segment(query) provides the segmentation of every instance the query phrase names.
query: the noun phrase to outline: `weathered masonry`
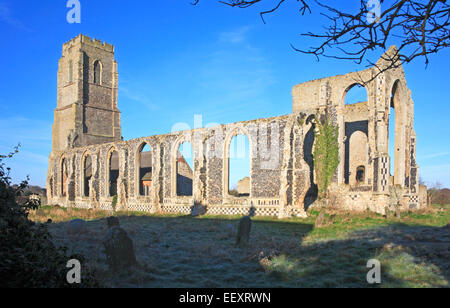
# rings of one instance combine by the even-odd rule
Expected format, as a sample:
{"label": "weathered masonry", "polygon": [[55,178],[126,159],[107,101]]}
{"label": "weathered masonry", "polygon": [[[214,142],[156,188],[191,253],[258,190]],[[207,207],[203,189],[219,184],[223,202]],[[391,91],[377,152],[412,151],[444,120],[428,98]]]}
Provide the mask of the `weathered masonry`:
{"label": "weathered masonry", "polygon": [[[421,208],[423,200],[419,200],[418,167],[416,161],[416,137],[413,126],[413,102],[401,66],[377,75],[378,69],[374,67],[363,71],[311,81],[295,86],[293,90],[294,106],[292,114],[272,118],[255,120],[123,141],[121,137],[120,114],[117,105],[118,74],[112,45],[80,35],[64,45],[58,72],[58,99],[53,130],[53,148],[49,158],[47,186],[49,203],[68,207],[110,209],[114,206],[120,210],[172,213],[190,213],[200,207],[209,214],[248,214],[284,217],[295,215],[305,215],[305,210],[317,199],[313,159],[316,123],[326,117],[338,126],[340,163],[329,190],[333,205],[352,210],[369,210],[383,213],[386,206],[400,205],[403,210]],[[249,193],[240,198],[230,194],[229,179],[229,160],[231,139],[238,134],[247,135],[250,145],[250,177],[245,186]],[[367,101],[351,105],[345,105],[346,94],[354,85],[361,84],[361,80],[372,80],[363,84],[367,92]],[[193,169],[189,167],[180,151],[180,145],[189,142],[193,149]],[[395,157],[389,157],[388,142],[395,142]],[[395,127],[395,141],[389,140],[390,124]],[[395,123],[389,123],[389,114],[395,109]],[[394,160],[394,170],[390,170],[390,159]],[[377,64],[378,68],[384,65],[383,58]],[[394,46],[386,54],[395,52]]]}

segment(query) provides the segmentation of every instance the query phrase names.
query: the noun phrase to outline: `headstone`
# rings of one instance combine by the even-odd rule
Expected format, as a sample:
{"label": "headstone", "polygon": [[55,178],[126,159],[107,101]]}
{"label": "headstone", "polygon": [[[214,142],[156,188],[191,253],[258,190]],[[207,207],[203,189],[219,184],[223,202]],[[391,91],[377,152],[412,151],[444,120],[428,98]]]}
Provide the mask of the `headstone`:
{"label": "headstone", "polygon": [[119,217],[112,216],[107,218],[107,223],[108,229],[115,226],[120,226],[120,222],[118,218]]}
{"label": "headstone", "polygon": [[81,219],[75,219],[71,221],[70,221],[67,227],[67,233],[70,235],[76,235],[83,234],[87,232],[87,226],[86,221],[85,221]]}
{"label": "headstone", "polygon": [[191,207],[191,216],[195,217],[205,215],[207,211],[206,207],[201,205],[195,205]]}
{"label": "headstone", "polygon": [[110,228],[105,237],[103,243],[107,260],[110,270],[115,271],[121,270],[129,267],[136,264],[136,257],[135,257],[133,241],[132,240],[125,230],[117,226],[113,226],[115,227]]}
{"label": "headstone", "polygon": [[245,247],[248,245],[251,228],[251,224],[252,222],[250,217],[249,216],[245,216],[240,220],[237,234],[236,243],[236,247]]}

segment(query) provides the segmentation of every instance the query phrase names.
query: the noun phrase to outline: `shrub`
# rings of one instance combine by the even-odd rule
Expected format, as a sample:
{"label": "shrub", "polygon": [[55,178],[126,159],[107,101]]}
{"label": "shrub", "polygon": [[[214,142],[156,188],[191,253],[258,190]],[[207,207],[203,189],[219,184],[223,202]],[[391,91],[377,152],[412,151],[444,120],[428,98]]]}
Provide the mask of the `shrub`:
{"label": "shrub", "polygon": [[11,187],[10,168],[5,168],[4,159],[10,158],[19,151],[17,146],[14,152],[7,155],[0,155],[0,273],[0,287],[24,287],[28,288],[41,287],[94,287],[98,285],[92,273],[84,268],[82,272],[82,285],[69,285],[66,280],[67,271],[66,264],[71,259],[78,259],[83,265],[84,259],[81,255],[66,255],[66,248],[57,248],[53,243],[46,224],[37,224],[28,219],[29,211],[40,206],[37,201],[27,199],[26,201],[20,203],[16,202],[16,197],[20,196],[28,185],[27,180],[22,182],[19,186]]}
{"label": "shrub", "polygon": [[116,209],[118,200],[118,196],[116,195],[114,195],[112,201],[111,206],[113,210],[113,212],[116,212]]}

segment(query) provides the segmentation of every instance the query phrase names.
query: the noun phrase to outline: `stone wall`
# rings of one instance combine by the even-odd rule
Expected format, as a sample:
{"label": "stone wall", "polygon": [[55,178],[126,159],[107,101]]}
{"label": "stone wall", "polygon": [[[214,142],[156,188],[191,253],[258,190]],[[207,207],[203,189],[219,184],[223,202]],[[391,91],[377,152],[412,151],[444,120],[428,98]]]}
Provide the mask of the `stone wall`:
{"label": "stone wall", "polygon": [[[308,130],[308,125],[299,125],[297,119],[298,115],[291,115],[224,125],[212,128],[205,128],[137,139],[75,148],[52,153],[50,160],[49,177],[48,183],[52,184],[49,195],[49,202],[67,206],[109,209],[112,201],[109,191],[110,163],[119,167],[117,183],[120,208],[132,210],[156,211],[162,209],[168,212],[189,212],[193,204],[205,204],[213,214],[245,214],[253,207],[257,214],[279,216],[281,207],[296,207],[300,212],[303,202],[301,198],[312,184],[303,179],[309,179],[309,167],[301,163],[296,166],[289,162],[294,160],[301,161],[303,154],[303,136]],[[228,194],[228,160],[230,141],[237,133],[247,134],[250,142],[251,176],[249,197],[239,198]],[[152,195],[147,197],[139,196],[138,191],[139,178],[137,174],[139,167],[137,158],[144,143],[150,145],[152,152]],[[184,176],[192,178],[193,196],[178,196],[177,191],[177,165],[181,158]],[[92,194],[88,197],[84,196],[83,182],[84,177],[82,164],[88,154],[92,161],[91,174]],[[191,142],[194,149],[194,170],[190,170],[184,159],[177,154],[179,145],[184,142]],[[75,188],[66,196],[59,194],[62,183],[61,171],[62,161],[66,161],[68,166],[68,179],[66,185],[71,185]],[[298,174],[304,174],[300,183],[291,175],[294,171]],[[118,161],[111,158],[113,152],[118,152]],[[268,132],[272,132],[269,143],[267,139]],[[203,147],[208,151],[199,151]]]}
{"label": "stone wall", "polygon": [[237,187],[237,191],[239,195],[243,195],[250,194],[250,179],[249,177],[245,177],[245,178],[239,181]]}

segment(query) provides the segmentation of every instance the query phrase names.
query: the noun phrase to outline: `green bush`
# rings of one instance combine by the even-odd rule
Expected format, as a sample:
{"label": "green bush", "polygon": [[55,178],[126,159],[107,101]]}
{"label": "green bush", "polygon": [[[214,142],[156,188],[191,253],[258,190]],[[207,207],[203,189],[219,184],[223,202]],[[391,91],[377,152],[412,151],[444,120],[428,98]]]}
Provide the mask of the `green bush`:
{"label": "green bush", "polygon": [[0,287],[22,287],[26,288],[45,287],[94,287],[98,285],[92,273],[82,269],[82,284],[69,285],[66,280],[67,271],[66,264],[71,259],[78,259],[83,266],[84,258],[79,255],[66,255],[66,248],[57,248],[53,243],[46,224],[37,224],[28,219],[29,210],[39,208],[39,203],[31,200],[18,204],[15,197],[22,195],[24,190],[28,185],[27,180],[22,182],[18,187],[11,187],[10,168],[5,168],[4,159],[10,158],[19,151],[17,146],[15,151],[7,155],[0,155],[0,273]]}
{"label": "green bush", "polygon": [[318,196],[319,200],[326,198],[326,193],[335,172],[339,164],[338,128],[327,119],[323,122],[317,121],[317,128],[314,152],[314,168],[316,172],[316,180],[318,188]]}
{"label": "green bush", "polygon": [[113,210],[113,212],[116,212],[116,209],[118,200],[118,196],[116,195],[113,196],[113,197],[111,206]]}

